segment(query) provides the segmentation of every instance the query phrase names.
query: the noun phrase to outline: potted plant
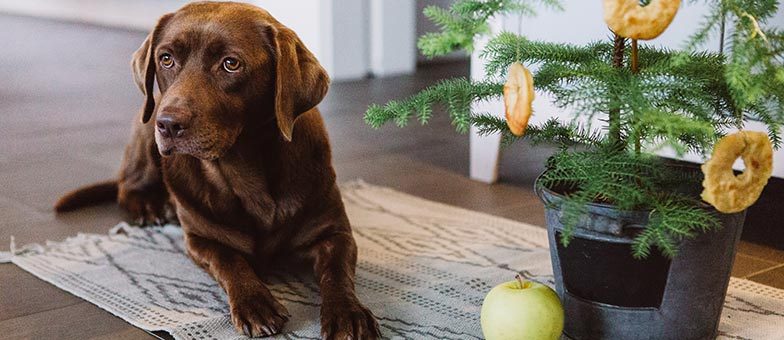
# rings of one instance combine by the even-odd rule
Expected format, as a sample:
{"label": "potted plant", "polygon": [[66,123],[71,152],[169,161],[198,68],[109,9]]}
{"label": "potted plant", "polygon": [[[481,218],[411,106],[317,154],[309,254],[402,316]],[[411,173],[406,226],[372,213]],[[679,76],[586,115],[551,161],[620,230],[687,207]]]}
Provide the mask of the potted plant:
{"label": "potted plant", "polygon": [[[473,81],[461,78],[442,81],[407,99],[369,107],[364,120],[374,128],[391,121],[402,127],[414,118],[426,125],[436,104],[444,106],[459,133],[474,125],[482,134],[501,133],[506,144],[525,137],[534,143],[555,143],[558,148],[534,187],[545,204],[556,288],[566,310],[565,333],[575,339],[617,338],[622,339],[697,339],[714,338],[747,205],[755,201],[770,175],[772,149],[781,146],[780,128],[784,120],[784,32],[766,23],[777,12],[778,0],[709,0],[704,22],[687,41],[683,50],[670,50],[641,42],[662,33],[679,8],[680,0],[604,0],[605,20],[613,33],[610,41],[579,45],[530,40],[517,33],[503,32],[491,38],[480,54],[486,64],[486,81]],[[471,51],[475,37],[489,33],[487,21],[495,15],[512,13],[533,14],[533,7],[528,1],[500,0],[458,0],[448,9],[428,6],[424,13],[443,29],[420,37],[419,46],[424,55],[434,56],[460,49]],[[574,119],[555,119],[528,127],[534,89],[551,94],[557,107],[574,113]],[[703,168],[654,156],[654,152],[668,147],[680,155],[693,151],[710,158]],[[504,97],[507,119],[471,111],[471,103]],[[719,53],[700,50],[711,34],[720,35]],[[767,127],[766,134],[742,130],[748,120],[762,121]],[[740,155],[746,163],[746,172],[735,177],[731,165]],[[546,7],[561,8],[557,0],[539,0]],[[600,128],[591,123],[593,117],[604,122]]]}

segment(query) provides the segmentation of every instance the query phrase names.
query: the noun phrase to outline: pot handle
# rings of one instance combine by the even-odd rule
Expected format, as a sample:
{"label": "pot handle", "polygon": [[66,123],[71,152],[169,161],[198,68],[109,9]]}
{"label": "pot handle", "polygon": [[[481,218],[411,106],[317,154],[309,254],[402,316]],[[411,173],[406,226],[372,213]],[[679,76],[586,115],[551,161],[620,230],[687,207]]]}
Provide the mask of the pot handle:
{"label": "pot handle", "polygon": [[534,192],[546,206],[554,204],[558,200],[552,195],[547,193],[545,188],[540,182],[539,178],[538,176],[533,185]]}
{"label": "pot handle", "polygon": [[642,224],[632,223],[627,223],[629,224],[624,224],[623,229],[644,229],[648,226]]}

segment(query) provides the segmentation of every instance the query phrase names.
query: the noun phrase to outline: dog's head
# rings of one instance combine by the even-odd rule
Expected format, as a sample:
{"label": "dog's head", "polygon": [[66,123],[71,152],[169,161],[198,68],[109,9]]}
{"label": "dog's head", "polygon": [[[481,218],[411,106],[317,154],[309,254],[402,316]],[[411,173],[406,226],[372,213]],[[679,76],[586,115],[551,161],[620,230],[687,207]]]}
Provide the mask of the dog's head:
{"label": "dog's head", "polygon": [[[174,13],[164,15],[142,45],[134,54],[132,62],[134,78],[146,98],[142,119],[145,124],[154,116],[155,136],[159,151],[164,156],[177,152],[208,160],[220,158],[234,143],[249,122],[276,122],[281,137],[291,142],[294,123],[298,116],[316,106],[326,94],[329,82],[326,72],[294,32],[277,21],[266,11],[247,4],[218,2],[203,2],[188,5]],[[157,103],[153,92],[156,79],[160,93]]]}

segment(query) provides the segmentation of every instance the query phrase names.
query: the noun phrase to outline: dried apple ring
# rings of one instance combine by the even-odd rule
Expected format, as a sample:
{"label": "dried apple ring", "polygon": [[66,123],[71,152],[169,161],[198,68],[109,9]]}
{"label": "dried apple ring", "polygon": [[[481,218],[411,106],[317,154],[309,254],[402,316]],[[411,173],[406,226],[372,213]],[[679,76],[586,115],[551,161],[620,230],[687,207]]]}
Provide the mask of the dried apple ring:
{"label": "dried apple ring", "polygon": [[653,0],[646,6],[640,6],[639,0],[604,0],[604,17],[607,24],[613,32],[623,37],[642,40],[649,40],[658,37],[671,23],[680,5],[680,0]]}
{"label": "dried apple ring", "polygon": [[[701,166],[704,174],[702,199],[712,205],[719,211],[723,213],[733,213],[742,211],[756,202],[772,174],[772,165],[773,151],[771,143],[766,133],[753,131],[742,131],[724,137],[715,144],[711,159]],[[732,169],[732,165],[738,157],[742,158],[746,168],[744,172],[736,176]]]}
{"label": "dried apple ring", "polygon": [[532,103],[534,99],[534,93],[533,78],[531,72],[520,63],[516,62],[510,65],[508,72],[508,77],[503,89],[504,95],[505,112],[507,124],[513,134],[517,136],[522,136],[525,132],[530,118],[532,114]]}

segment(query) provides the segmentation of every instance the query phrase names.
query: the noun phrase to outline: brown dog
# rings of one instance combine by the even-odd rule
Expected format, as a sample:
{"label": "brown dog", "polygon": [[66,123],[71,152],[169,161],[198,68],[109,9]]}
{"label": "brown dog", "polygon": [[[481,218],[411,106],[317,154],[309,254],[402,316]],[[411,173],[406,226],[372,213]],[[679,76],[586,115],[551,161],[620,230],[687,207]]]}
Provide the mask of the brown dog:
{"label": "brown dog", "polygon": [[[313,267],[322,295],[321,320],[322,336],[326,339],[354,339],[377,338],[380,330],[371,312],[361,304],[355,294],[354,281],[357,251],[335,178],[327,135],[316,105],[326,96],[329,80],[327,74],[296,34],[263,10],[247,4],[206,2],[187,5],[177,12],[164,15],[132,59],[134,77],[146,99],[139,121],[134,126],[133,139],[127,147],[119,179],[78,190],[63,197],[56,205],[56,211],[65,211],[102,200],[115,199],[134,216],[149,222],[166,220],[167,205],[173,207],[182,226],[189,255],[218,281],[228,294],[232,320],[237,330],[251,336],[269,336],[281,331],[290,314],[272,295],[259,276],[269,267],[279,264],[281,258],[308,261]],[[156,78],[161,94],[154,99],[153,92]]]}

